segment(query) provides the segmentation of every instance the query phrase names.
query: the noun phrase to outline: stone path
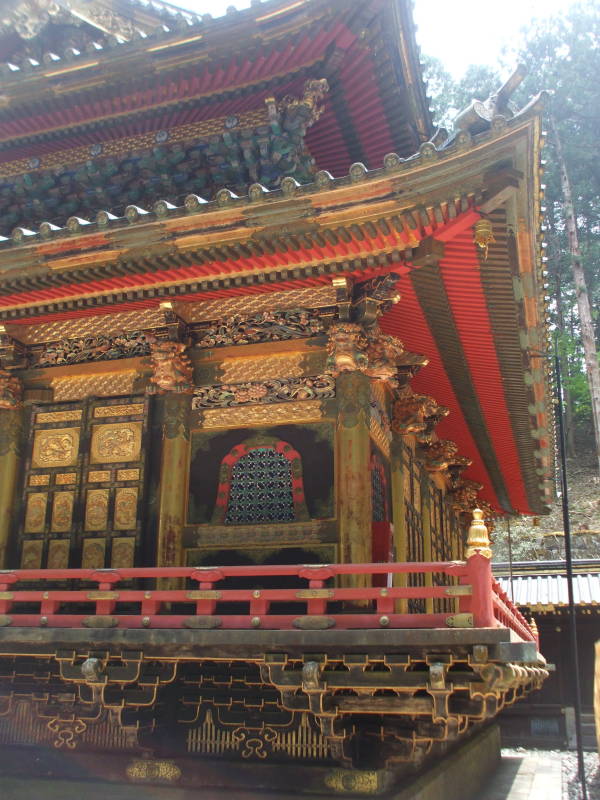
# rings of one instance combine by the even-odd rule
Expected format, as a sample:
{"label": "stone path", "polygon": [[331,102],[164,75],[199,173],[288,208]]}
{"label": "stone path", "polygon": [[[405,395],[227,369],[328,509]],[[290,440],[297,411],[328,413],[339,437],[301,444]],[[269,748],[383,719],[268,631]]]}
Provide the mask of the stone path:
{"label": "stone path", "polygon": [[503,754],[501,763],[497,771],[482,792],[478,800],[561,800],[562,790],[561,758],[555,753],[539,751],[517,754]]}

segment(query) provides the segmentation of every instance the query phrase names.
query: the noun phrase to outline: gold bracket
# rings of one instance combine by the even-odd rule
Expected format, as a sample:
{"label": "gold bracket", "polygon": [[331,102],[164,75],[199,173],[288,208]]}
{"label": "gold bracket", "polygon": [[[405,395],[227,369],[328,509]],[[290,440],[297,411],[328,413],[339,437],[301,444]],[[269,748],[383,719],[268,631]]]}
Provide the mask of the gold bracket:
{"label": "gold bracket", "polygon": [[461,628],[473,628],[473,614],[469,613],[461,613],[454,615],[448,616],[446,619],[446,624],[448,627]]}
{"label": "gold bracket", "polygon": [[295,596],[299,599],[330,599],[334,597],[334,591],[330,589],[304,589],[296,592]]}
{"label": "gold bracket", "polygon": [[468,596],[472,595],[472,585],[453,585],[446,587],[444,594],[451,596]]}
{"label": "gold bracket", "polygon": [[186,593],[186,598],[190,600],[217,600],[221,599],[222,595],[221,591],[213,590],[194,590]]}
{"label": "gold bracket", "polygon": [[115,591],[111,591],[95,590],[87,593],[87,599],[92,600],[119,600],[119,593]]}

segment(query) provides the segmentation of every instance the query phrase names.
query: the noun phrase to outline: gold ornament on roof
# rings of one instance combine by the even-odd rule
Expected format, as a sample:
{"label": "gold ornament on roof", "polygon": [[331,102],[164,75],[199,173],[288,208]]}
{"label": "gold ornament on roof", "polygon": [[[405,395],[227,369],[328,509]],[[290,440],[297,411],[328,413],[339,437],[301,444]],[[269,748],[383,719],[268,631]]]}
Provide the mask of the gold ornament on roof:
{"label": "gold ornament on roof", "polygon": [[483,252],[484,254],[484,260],[487,260],[488,251],[489,245],[496,242],[493,232],[492,224],[490,220],[485,218],[481,218],[474,224],[474,241]]}

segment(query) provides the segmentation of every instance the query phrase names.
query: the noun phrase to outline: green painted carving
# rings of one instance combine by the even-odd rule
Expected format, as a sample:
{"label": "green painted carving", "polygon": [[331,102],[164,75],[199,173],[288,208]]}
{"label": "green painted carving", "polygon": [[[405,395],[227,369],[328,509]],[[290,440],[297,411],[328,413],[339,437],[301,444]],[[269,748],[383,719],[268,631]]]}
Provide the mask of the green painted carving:
{"label": "green painted carving", "polygon": [[336,379],[336,389],[338,397],[338,424],[347,428],[355,427],[360,424],[368,426],[370,409],[370,379],[359,371],[341,373]]}
{"label": "green painted carving", "polygon": [[22,413],[20,409],[0,409],[0,457],[13,453],[18,456],[22,455],[23,435]]}
{"label": "green painted carving", "polygon": [[191,413],[189,396],[185,394],[168,393],[159,398],[162,405],[162,425],[164,437],[168,439],[183,438],[187,441],[190,437],[190,413]]}

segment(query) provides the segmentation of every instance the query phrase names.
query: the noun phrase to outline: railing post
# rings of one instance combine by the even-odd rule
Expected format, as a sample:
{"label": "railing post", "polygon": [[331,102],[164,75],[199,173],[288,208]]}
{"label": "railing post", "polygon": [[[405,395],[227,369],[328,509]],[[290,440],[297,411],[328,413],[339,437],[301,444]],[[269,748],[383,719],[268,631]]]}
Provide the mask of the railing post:
{"label": "railing post", "polygon": [[483,512],[479,509],[473,509],[473,519],[468,532],[466,556],[469,581],[472,587],[471,606],[474,627],[497,627],[494,613],[491,558],[492,554],[487,528],[483,520]]}

